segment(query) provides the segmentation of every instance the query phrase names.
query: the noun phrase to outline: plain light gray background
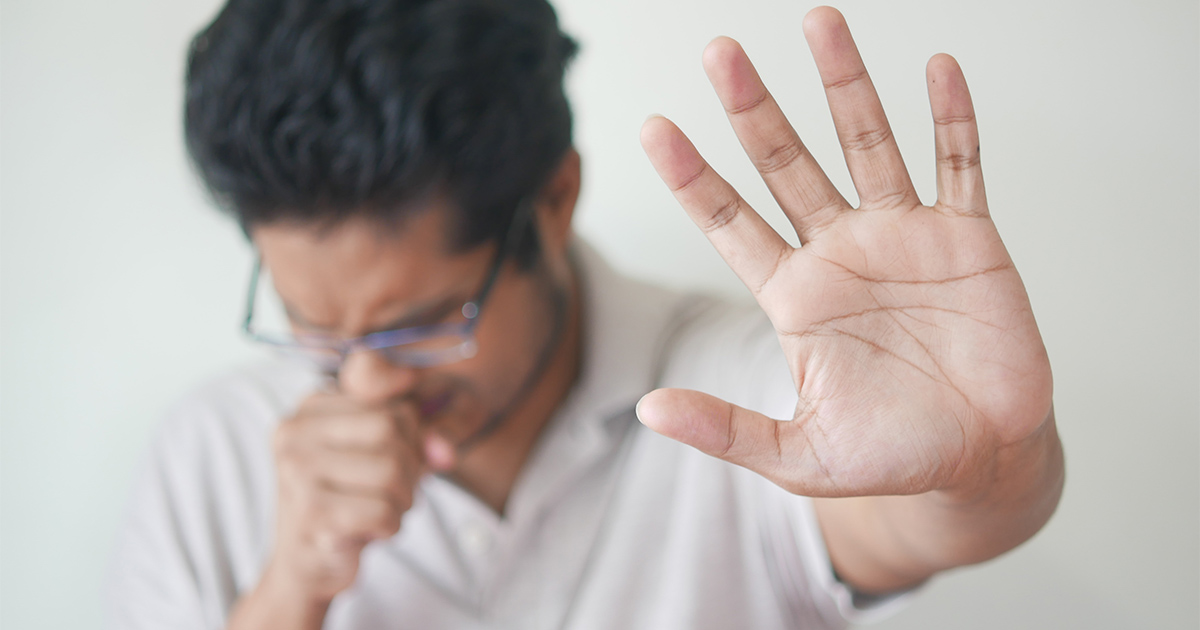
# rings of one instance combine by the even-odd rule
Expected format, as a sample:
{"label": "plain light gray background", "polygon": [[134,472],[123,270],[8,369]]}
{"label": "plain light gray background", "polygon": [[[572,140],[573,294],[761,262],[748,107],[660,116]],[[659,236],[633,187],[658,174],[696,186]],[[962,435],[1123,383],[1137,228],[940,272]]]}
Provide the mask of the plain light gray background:
{"label": "plain light gray background", "polygon": [[[1003,559],[936,579],[916,604],[880,628],[1196,628],[1200,623],[1200,469],[1200,341],[1200,204],[1198,144],[1198,10],[1196,1],[988,2],[841,2],[877,84],[915,179],[927,202],[934,187],[931,125],[924,93],[923,64],[936,51],[958,56],[976,97],[991,208],[1028,288],[1054,365],[1057,413],[1069,463],[1066,493],[1055,519],[1034,540]],[[215,13],[217,0],[5,0],[0,8],[0,253],[2,302],[0,348],[0,626],[11,629],[96,627],[103,573],[136,461],[158,416],[172,400],[210,374],[256,354],[237,337],[240,298],[251,258],[235,227],[208,207],[186,165],[179,132],[183,54],[187,37]],[[784,0],[559,0],[560,15],[584,47],[570,78],[586,180],[577,226],[624,270],[669,282],[741,294],[742,288],[661,186],[637,144],[639,125],[656,111],[676,119],[716,167],[779,227],[784,223],[741,153],[699,66],[701,47],[718,33],[740,38],[804,138],[843,190],[852,194],[799,23],[811,4]]]}

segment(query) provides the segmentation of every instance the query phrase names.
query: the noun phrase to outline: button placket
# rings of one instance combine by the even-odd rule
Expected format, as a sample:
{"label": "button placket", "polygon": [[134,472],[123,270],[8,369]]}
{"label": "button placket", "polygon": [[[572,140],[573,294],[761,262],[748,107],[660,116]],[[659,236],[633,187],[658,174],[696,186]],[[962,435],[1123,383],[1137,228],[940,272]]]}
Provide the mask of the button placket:
{"label": "button placket", "polygon": [[459,546],[466,556],[477,561],[488,555],[493,549],[495,545],[495,533],[486,525],[476,520],[469,520],[460,527],[457,536]]}

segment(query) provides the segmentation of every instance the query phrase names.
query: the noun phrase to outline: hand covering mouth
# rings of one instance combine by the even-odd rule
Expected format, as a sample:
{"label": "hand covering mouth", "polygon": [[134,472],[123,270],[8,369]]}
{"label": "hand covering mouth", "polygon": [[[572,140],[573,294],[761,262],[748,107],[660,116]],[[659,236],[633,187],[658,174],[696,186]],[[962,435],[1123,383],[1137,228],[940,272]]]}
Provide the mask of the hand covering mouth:
{"label": "hand covering mouth", "polygon": [[431,422],[448,407],[453,397],[449,391],[437,395],[422,399],[420,403],[419,408],[422,423],[427,424]]}

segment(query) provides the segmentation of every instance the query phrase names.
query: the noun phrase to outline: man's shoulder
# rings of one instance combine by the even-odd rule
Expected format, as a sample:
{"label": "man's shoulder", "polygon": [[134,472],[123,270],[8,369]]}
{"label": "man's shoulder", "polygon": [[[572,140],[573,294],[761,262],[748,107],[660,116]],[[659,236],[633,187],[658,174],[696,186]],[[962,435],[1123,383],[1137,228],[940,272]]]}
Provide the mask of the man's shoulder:
{"label": "man's shoulder", "polygon": [[583,315],[583,354],[580,378],[573,390],[574,406],[590,410],[588,414],[604,417],[631,409],[646,392],[660,386],[664,371],[668,370],[677,346],[698,324],[712,320],[729,307],[721,300],[682,289],[666,287],[616,270],[599,252],[581,238],[573,244],[572,254],[579,280]]}
{"label": "man's shoulder", "polygon": [[197,433],[209,433],[216,431],[228,438],[240,434],[269,432],[281,419],[292,412],[305,395],[320,385],[320,377],[304,367],[281,360],[264,359],[235,366],[206,379],[179,398],[167,411],[158,431],[159,440],[190,440],[199,437]]}
{"label": "man's shoulder", "polygon": [[636,332],[646,336],[675,341],[702,330],[710,333],[723,330],[734,336],[759,336],[764,324],[770,326],[760,308],[750,298],[740,299],[691,288],[674,287],[617,270],[594,248],[581,239],[576,245],[582,264],[586,298],[591,302],[589,309],[597,319],[609,319],[620,322],[620,328],[624,333]]}

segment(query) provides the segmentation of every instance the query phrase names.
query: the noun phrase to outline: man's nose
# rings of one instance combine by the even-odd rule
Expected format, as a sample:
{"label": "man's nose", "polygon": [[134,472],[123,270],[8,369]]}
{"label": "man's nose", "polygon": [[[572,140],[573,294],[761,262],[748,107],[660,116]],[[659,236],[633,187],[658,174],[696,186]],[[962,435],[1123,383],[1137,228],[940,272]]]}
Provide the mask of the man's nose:
{"label": "man's nose", "polygon": [[416,385],[418,378],[417,369],[409,366],[398,366],[384,359],[379,353],[370,351],[357,351],[348,355],[338,374],[339,389],[345,394],[364,403],[371,404],[380,404],[407,395]]}

